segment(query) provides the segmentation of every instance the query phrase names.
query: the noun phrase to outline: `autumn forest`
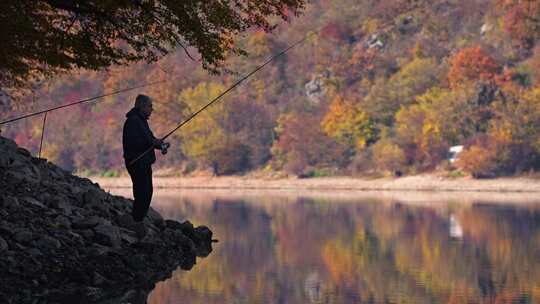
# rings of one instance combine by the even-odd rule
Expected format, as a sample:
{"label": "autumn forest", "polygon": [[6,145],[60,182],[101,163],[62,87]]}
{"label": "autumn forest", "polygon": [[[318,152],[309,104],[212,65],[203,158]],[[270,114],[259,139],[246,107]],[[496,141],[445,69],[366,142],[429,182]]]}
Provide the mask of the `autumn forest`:
{"label": "autumn forest", "polygon": [[[480,177],[489,177],[534,172],[540,168],[540,44],[540,1],[532,0],[433,0],[320,0],[308,2],[300,15],[287,22],[277,20],[278,27],[272,31],[253,30],[235,38],[234,43],[248,52],[246,56],[230,53],[217,75],[202,67],[195,49],[179,50],[154,63],[112,67],[105,71],[80,70],[76,73],[53,78],[44,82],[31,93],[8,105],[9,111],[2,112],[2,119],[147,83],[159,82],[139,90],[113,95],[88,103],[48,113],[41,156],[70,170],[114,175],[123,169],[121,134],[125,114],[132,106],[136,93],[144,93],[154,98],[154,111],[149,122],[156,136],[162,136],[267,59],[308,34],[306,41],[278,58],[167,139],[172,145],[166,157],[159,157],[156,166],[173,169],[176,174],[187,174],[201,170],[210,170],[217,175],[241,174],[252,171],[279,172],[302,176],[382,174],[412,174],[442,170]],[[38,116],[2,126],[2,135],[13,138],[33,153],[39,150],[44,117]],[[465,148],[455,163],[448,162],[448,148],[461,145]]]}

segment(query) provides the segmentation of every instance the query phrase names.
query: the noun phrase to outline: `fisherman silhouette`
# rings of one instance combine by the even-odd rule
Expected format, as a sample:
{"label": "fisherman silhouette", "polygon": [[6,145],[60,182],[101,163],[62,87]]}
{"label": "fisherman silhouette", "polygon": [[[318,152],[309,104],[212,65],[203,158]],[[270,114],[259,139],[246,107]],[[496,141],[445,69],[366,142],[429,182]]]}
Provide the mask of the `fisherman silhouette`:
{"label": "fisherman silhouette", "polygon": [[[143,221],[149,209],[153,193],[152,174],[152,165],[156,160],[154,149],[160,149],[163,155],[167,153],[168,144],[156,138],[151,131],[147,121],[150,117],[153,110],[151,98],[141,94],[136,97],[134,106],[126,115],[127,118],[123,127],[123,155],[127,170],[131,178],[133,186],[134,205],[132,211],[132,218],[136,223],[134,229],[138,237],[143,238],[146,232]],[[152,149],[146,153],[148,149]]]}

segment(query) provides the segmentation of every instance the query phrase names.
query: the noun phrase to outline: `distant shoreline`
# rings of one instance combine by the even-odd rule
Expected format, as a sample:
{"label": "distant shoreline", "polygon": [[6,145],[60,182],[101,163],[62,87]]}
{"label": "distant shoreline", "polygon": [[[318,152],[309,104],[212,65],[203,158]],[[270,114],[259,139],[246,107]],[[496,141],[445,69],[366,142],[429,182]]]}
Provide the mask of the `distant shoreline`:
{"label": "distant shoreline", "polygon": [[[325,177],[300,179],[296,178],[269,179],[236,176],[218,177],[154,177],[154,187],[170,189],[203,189],[258,190],[290,190],[345,191],[349,190],[354,191],[436,191],[459,192],[512,192],[535,193],[540,192],[540,179],[521,177],[486,179],[456,178],[444,178],[431,175],[419,175],[397,178],[379,178],[375,179],[343,177]],[[130,177],[113,177],[115,178],[93,176],[88,178],[105,188],[129,188],[132,187]]]}

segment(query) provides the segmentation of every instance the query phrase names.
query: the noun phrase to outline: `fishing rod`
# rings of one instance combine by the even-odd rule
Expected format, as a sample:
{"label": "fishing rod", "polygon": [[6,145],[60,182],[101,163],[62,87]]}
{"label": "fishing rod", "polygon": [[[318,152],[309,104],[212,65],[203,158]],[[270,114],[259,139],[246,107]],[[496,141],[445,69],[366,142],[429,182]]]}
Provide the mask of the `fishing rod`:
{"label": "fishing rod", "polygon": [[[283,55],[293,48],[302,43],[306,40],[312,35],[316,34],[318,32],[316,31],[308,34],[288,47],[272,57],[249,73],[238,80],[231,86],[216,97],[191,115],[183,121],[176,127],[165,135],[159,140],[163,141],[179,129],[190,121],[199,114],[216,102],[222,97],[232,90],[245,80],[260,70],[265,66],[277,58]],[[146,150],[130,162],[127,166],[131,166],[145,155],[154,149],[153,145]]]}
{"label": "fishing rod", "polygon": [[110,93],[100,95],[70,103],[51,108],[32,113],[28,114],[18,117],[13,118],[0,122],[0,125],[6,124],[30,117],[57,110],[63,108],[75,105],[84,103],[105,97],[137,89],[149,86],[152,86],[160,83],[170,81],[168,80],[160,80],[162,81],[157,81],[143,84],[114,91]]}

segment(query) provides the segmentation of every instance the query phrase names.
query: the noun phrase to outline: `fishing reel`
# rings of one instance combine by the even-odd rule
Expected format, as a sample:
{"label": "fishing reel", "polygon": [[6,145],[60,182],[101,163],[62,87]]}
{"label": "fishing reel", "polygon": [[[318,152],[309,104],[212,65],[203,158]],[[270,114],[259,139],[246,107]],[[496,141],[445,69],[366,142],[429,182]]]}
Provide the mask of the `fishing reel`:
{"label": "fishing reel", "polygon": [[170,144],[165,142],[163,142],[160,147],[161,152],[163,155],[167,154],[168,150],[168,149],[170,146]]}

